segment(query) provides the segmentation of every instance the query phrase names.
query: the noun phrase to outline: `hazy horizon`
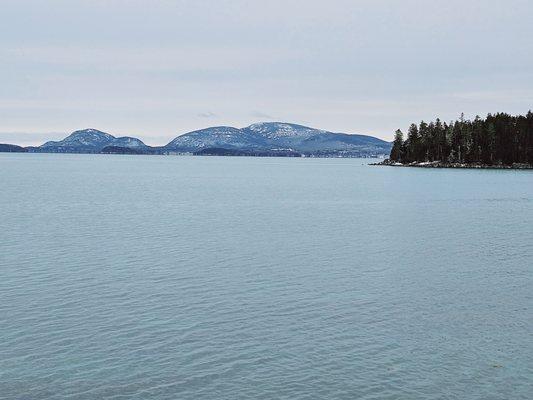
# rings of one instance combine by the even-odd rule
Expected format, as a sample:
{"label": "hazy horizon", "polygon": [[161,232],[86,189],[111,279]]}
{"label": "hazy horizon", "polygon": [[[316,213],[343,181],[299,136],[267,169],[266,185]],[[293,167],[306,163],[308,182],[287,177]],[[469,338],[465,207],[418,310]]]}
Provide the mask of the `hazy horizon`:
{"label": "hazy horizon", "polygon": [[78,129],[94,128],[119,136],[135,136],[152,145],[160,145],[183,133],[211,126],[225,125],[243,127],[259,121],[284,121],[337,132],[371,135],[390,141],[396,128],[406,129],[410,123],[439,118],[448,121],[464,113],[467,118],[494,112],[525,113],[531,108],[533,96],[533,47],[530,40],[533,34],[526,1],[434,1],[329,1],[271,1],[266,4],[241,0],[217,1],[76,1],[7,1],[2,4],[4,21],[0,38],[0,118],[0,141],[31,146],[62,138]]}
{"label": "hazy horizon", "polygon": [[[85,128],[76,129],[70,132],[56,132],[34,133],[12,132],[0,132],[0,138],[6,138],[6,142],[11,140],[10,144],[21,144],[29,146],[41,145],[48,141],[58,141],[68,136],[76,131],[93,129],[110,134],[116,137],[127,136],[139,137],[145,144],[153,146],[158,146],[167,144],[178,136],[193,132],[191,131],[177,133],[176,135],[169,138],[165,136],[149,136],[147,140],[144,140],[143,137],[129,134],[120,135],[103,129],[92,127],[83,127]],[[245,126],[233,126],[225,124],[227,125],[207,126],[196,129],[194,131],[213,127],[224,126],[242,129],[247,127],[252,124]],[[255,123],[278,123],[295,124],[287,121],[257,121]],[[366,135],[364,134],[349,132],[333,132],[336,133],[341,133],[359,135]],[[22,140],[22,143],[15,143],[14,140]],[[327,130],[319,127],[309,127],[311,128]]]}

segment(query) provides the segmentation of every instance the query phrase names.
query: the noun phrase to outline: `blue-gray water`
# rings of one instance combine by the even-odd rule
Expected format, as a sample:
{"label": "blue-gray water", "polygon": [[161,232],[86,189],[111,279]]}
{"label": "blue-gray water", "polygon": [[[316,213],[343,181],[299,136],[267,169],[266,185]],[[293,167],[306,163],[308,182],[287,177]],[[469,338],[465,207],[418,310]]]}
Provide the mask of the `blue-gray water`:
{"label": "blue-gray water", "polygon": [[533,171],[437,170],[366,166],[366,160],[342,159],[225,158],[136,156],[1,154],[0,163],[0,399],[512,399],[531,399],[533,388]]}

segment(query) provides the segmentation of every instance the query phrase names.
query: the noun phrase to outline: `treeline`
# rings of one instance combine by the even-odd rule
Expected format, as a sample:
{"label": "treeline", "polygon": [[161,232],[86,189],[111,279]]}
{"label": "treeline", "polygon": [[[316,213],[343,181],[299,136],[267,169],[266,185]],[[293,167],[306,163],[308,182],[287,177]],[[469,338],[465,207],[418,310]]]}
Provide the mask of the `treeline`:
{"label": "treeline", "polygon": [[533,114],[530,110],[526,115],[513,116],[504,113],[490,114],[484,119],[477,117],[473,120],[465,120],[462,114],[459,120],[448,123],[438,120],[428,123],[422,121],[419,125],[414,124],[410,126],[405,141],[402,131],[397,129],[389,160],[402,163],[439,161],[446,163],[454,163],[498,165],[510,165],[516,163],[533,164]]}

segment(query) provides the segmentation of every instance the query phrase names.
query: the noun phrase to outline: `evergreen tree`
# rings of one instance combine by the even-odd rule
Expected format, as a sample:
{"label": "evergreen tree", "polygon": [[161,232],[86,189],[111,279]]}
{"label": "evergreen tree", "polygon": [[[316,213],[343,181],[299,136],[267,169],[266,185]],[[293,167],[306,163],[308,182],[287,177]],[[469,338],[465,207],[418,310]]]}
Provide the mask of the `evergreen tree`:
{"label": "evergreen tree", "polygon": [[402,156],[404,144],[403,135],[402,131],[399,128],[395,133],[395,138],[393,144],[392,151],[391,149],[390,159],[393,161],[399,162],[403,162]]}
{"label": "evergreen tree", "polygon": [[427,123],[423,121],[418,125],[413,124],[409,127],[407,139],[404,141],[402,132],[397,129],[390,159],[404,163],[415,162],[434,161],[464,163],[474,163],[510,165],[514,163],[524,163],[533,165],[533,114],[530,110],[525,116],[513,116],[504,113],[490,114],[484,119],[478,116],[472,121],[465,119],[463,113],[458,120],[443,124],[438,118],[435,122]]}
{"label": "evergreen tree", "polygon": [[408,162],[417,160],[419,156],[420,147],[421,143],[420,142],[420,138],[418,132],[418,128],[416,124],[411,124],[408,131],[407,143],[408,143],[406,150],[405,158]]}

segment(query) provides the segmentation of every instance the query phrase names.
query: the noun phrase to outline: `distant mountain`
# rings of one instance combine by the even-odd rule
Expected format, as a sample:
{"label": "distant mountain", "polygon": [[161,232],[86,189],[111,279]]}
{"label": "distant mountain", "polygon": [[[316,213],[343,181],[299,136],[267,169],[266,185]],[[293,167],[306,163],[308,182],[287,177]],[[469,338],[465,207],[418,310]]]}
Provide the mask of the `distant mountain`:
{"label": "distant mountain", "polygon": [[245,132],[237,128],[221,126],[222,127],[212,127],[187,133],[177,137],[165,146],[163,148],[168,150],[172,150],[184,152],[192,152],[200,150],[204,148],[254,148],[253,138],[247,136]]}
{"label": "distant mountain", "polygon": [[198,155],[239,155],[262,156],[296,156],[300,155],[326,157],[368,157],[389,155],[391,148],[391,143],[370,136],[330,132],[295,124],[276,122],[255,123],[245,128],[237,128],[225,126],[212,127],[187,133],[177,137],[163,147],[152,147],[133,137],[117,137],[95,129],[87,129],[75,131],[64,139],[59,141],[49,141],[38,147],[28,147],[24,149],[31,152],[64,153],[96,153],[119,154],[164,154],[187,153]]}
{"label": "distant mountain", "polygon": [[76,131],[61,141],[49,141],[38,147],[36,151],[45,152],[68,153],[98,153],[104,148],[108,146],[112,146],[129,148],[133,148],[141,150],[148,147],[141,140],[131,137],[121,137],[117,138],[107,133],[94,129],[85,129]]}
{"label": "distant mountain", "polygon": [[165,151],[184,152],[196,152],[208,148],[244,150],[278,151],[282,150],[299,152],[303,154],[312,155],[333,156],[337,155],[346,156],[358,156],[385,155],[390,152],[391,144],[385,141],[370,136],[335,133],[294,124],[275,122],[253,124],[241,129],[230,127],[214,127],[191,132],[177,137],[161,149]]}
{"label": "distant mountain", "polygon": [[17,145],[7,144],[1,144],[0,142],[0,152],[28,152],[28,149],[25,148]]}

